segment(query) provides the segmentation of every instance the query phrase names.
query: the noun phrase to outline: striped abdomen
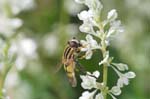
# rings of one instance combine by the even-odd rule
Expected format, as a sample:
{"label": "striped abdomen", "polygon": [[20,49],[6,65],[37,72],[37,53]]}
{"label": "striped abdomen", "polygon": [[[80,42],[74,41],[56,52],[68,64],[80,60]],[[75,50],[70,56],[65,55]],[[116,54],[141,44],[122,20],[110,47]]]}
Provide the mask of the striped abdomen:
{"label": "striped abdomen", "polygon": [[74,55],[74,51],[75,53],[74,49],[68,46],[67,46],[64,52],[63,59],[64,68],[65,70],[70,83],[71,83],[72,87],[74,87],[78,84],[77,83],[75,76],[75,71],[74,73],[75,68]]}

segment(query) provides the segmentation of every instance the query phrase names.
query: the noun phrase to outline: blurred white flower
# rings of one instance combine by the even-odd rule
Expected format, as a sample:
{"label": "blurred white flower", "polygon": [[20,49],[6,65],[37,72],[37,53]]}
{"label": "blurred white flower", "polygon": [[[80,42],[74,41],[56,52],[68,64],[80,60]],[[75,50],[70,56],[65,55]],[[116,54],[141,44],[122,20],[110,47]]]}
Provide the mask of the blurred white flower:
{"label": "blurred white flower", "polygon": [[24,10],[28,10],[34,8],[35,6],[35,4],[34,0],[7,0],[8,3],[10,7],[13,14],[15,15],[19,13]]}
{"label": "blurred white flower", "polygon": [[36,52],[37,46],[34,40],[29,38],[26,38],[22,39],[19,43],[20,49],[22,52],[23,53],[28,56],[30,57],[34,57],[32,56],[36,54]]}
{"label": "blurred white flower", "polygon": [[9,88],[16,86],[20,81],[19,77],[17,72],[10,72],[7,76],[6,78],[5,85],[8,89]]}
{"label": "blurred white flower", "polygon": [[124,85],[128,85],[129,83],[129,79],[134,78],[136,76],[134,72],[128,72],[124,74],[120,73],[122,74],[119,73],[119,78],[117,82],[117,86],[119,87],[123,87]]}
{"label": "blurred white flower", "polygon": [[78,3],[82,3],[81,4],[83,3],[90,9],[94,11],[96,17],[100,15],[98,14],[100,14],[103,7],[103,6],[99,0],[74,0]]}
{"label": "blurred white flower", "polygon": [[25,67],[27,63],[27,60],[30,59],[35,59],[37,58],[37,54],[36,52],[37,46],[36,42],[32,39],[31,38],[19,37],[18,35],[18,38],[12,41],[11,44],[9,51],[10,55],[11,54],[10,56],[17,55],[15,62],[15,64],[18,70],[23,70]]}
{"label": "blurred white flower", "polygon": [[51,56],[55,54],[57,51],[59,40],[58,42],[58,37],[56,35],[50,34],[52,35],[46,35],[43,39],[43,47],[46,53],[47,54]]}
{"label": "blurred white flower", "polygon": [[103,93],[98,93],[95,98],[96,99],[104,99],[103,95],[101,94]]}
{"label": "blurred white flower", "polygon": [[83,21],[83,24],[79,27],[81,28],[79,28],[81,32],[83,32],[93,34],[95,33],[93,27],[94,26],[98,26],[98,25],[95,20],[94,17],[94,12],[92,10],[88,10],[88,11],[85,10],[81,12],[78,14],[79,19]]}
{"label": "blurred white flower", "polygon": [[20,56],[18,56],[15,62],[17,69],[21,71],[22,70],[25,68],[27,61],[26,57]]}
{"label": "blurred white flower", "polygon": [[78,14],[78,18],[84,22],[88,22],[86,21],[91,22],[94,20],[92,19],[94,16],[94,14],[92,10],[88,10],[88,11],[85,10],[83,11]]}
{"label": "blurred white flower", "polygon": [[131,71],[124,74],[124,75],[129,78],[135,78],[136,74],[133,72]]}
{"label": "blurred white flower", "polygon": [[120,87],[116,86],[113,86],[110,91],[111,93],[117,96],[121,94],[121,90]]}
{"label": "blurred white flower", "polygon": [[81,97],[78,98],[81,99],[95,99],[93,97],[96,92],[96,90],[90,93],[89,91],[87,91],[83,92]]}
{"label": "blurred white flower", "polygon": [[2,69],[3,71],[4,65],[4,63],[2,62],[0,62],[0,73]]}
{"label": "blurred white flower", "polygon": [[85,51],[86,52],[85,57],[86,55],[86,59],[90,59],[92,57],[93,51],[92,50],[96,49],[100,49],[101,47],[102,46],[98,45],[97,41],[93,39],[94,38],[90,35],[88,35],[86,36],[86,40],[87,41],[83,40],[80,41],[83,47],[82,46],[81,51]]}
{"label": "blurred white flower", "polygon": [[108,38],[117,33],[121,33],[125,31],[124,30],[123,26],[121,26],[121,21],[117,20],[118,21],[112,21],[110,24],[110,28],[108,32],[106,37]]}
{"label": "blurred white flower", "polygon": [[80,25],[79,29],[80,31],[85,33],[94,34],[93,26],[90,24],[85,23],[81,25]]}
{"label": "blurred white flower", "polygon": [[123,71],[128,70],[128,65],[127,64],[119,63],[113,63],[112,62],[113,66],[117,67],[118,70]]}
{"label": "blurred white flower", "polygon": [[[75,36],[75,34],[76,36],[79,31],[78,30],[78,25],[76,24],[69,24],[65,26],[66,33],[71,37]],[[57,40],[59,39],[57,38],[56,36]],[[57,35],[52,35],[55,36]]]}
{"label": "blurred white flower", "polygon": [[23,24],[22,20],[21,20],[17,18],[8,18],[5,16],[0,14],[0,33],[7,37],[9,37],[13,35],[15,33],[16,29],[17,29],[22,26],[22,22]]}
{"label": "blurred white flower", "polygon": [[[84,89],[92,89],[92,88],[96,88],[98,86],[96,85],[96,78],[98,78],[100,75],[99,71],[95,71],[95,72],[93,72],[93,74],[90,73],[90,72],[87,72],[87,74],[86,75],[82,75],[80,77],[82,79],[82,82],[81,85]],[[95,77],[97,77],[95,78]]]}
{"label": "blurred white flower", "polygon": [[107,20],[111,21],[110,22],[115,20],[118,16],[118,15],[115,9],[113,9],[109,12],[108,13]]}
{"label": "blurred white flower", "polygon": [[66,9],[66,11],[70,14],[74,16],[78,15],[76,14],[84,7],[82,5],[78,5],[72,0],[65,0],[65,2],[64,3],[66,4],[64,4]]}

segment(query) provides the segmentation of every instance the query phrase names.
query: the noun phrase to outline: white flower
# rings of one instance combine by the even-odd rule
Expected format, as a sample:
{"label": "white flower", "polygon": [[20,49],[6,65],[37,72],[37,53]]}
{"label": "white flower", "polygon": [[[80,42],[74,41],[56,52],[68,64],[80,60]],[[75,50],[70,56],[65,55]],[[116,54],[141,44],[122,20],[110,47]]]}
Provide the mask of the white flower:
{"label": "white flower", "polygon": [[98,93],[95,98],[96,99],[104,99],[103,95],[101,94],[103,93]]}
{"label": "white flower", "polygon": [[103,6],[99,0],[75,0],[75,2],[82,4],[86,4],[84,5],[88,6],[89,9],[94,10],[97,15],[99,15],[101,11],[101,10],[103,7]]}
{"label": "white flower", "polygon": [[81,97],[78,98],[81,99],[95,99],[93,97],[96,92],[96,90],[90,93],[89,91],[87,91],[83,92]]}
{"label": "white flower", "polygon": [[20,19],[16,18],[7,18],[6,16],[2,15],[0,15],[0,33],[7,37],[9,37],[13,35],[16,30],[17,29],[22,26],[22,21]]}
{"label": "white flower", "polygon": [[85,33],[94,34],[93,26],[90,24],[85,23],[83,24],[79,27],[79,29],[80,31]]}
{"label": "white flower", "polygon": [[112,63],[114,66],[118,68],[118,70],[123,71],[128,70],[128,65],[127,64],[119,63]]}
{"label": "white flower", "polygon": [[95,41],[91,35],[87,35],[86,37],[86,41],[84,40],[82,40],[80,41],[83,47],[82,46],[81,51],[85,51],[86,53],[85,57],[86,55],[86,59],[90,59],[93,53],[93,51],[91,50],[96,49],[100,48],[100,47],[97,42],[96,39]]}
{"label": "white flower", "polygon": [[107,51],[104,59],[100,62],[99,61],[99,65],[105,64],[108,63],[109,59],[109,52]]}
{"label": "white flower", "polygon": [[22,48],[22,53],[23,53],[28,56],[31,57],[34,55],[35,55],[36,49],[37,48],[36,44],[34,40],[29,38],[25,38],[21,40],[19,45],[20,47],[21,50]]}
{"label": "white flower", "polygon": [[83,7],[82,5],[78,5],[72,0],[65,0],[64,3],[65,10],[70,14],[74,16],[76,16],[78,12],[80,12]]}
{"label": "white flower", "polygon": [[93,74],[90,74],[96,77],[97,79],[100,75],[100,72],[98,71],[94,71],[96,72],[93,72]]}
{"label": "white flower", "polygon": [[85,10],[81,12],[78,14],[78,18],[83,21],[83,24],[91,24],[91,26],[98,26],[98,24],[96,23],[94,11],[89,9],[88,11]]}
{"label": "white flower", "polygon": [[124,75],[129,78],[135,78],[135,76],[136,76],[134,72],[131,71],[124,74]]}
{"label": "white flower", "polygon": [[110,28],[108,32],[106,37],[108,38],[117,33],[121,33],[124,32],[124,29],[121,25],[121,21],[117,20],[119,21],[114,21],[110,23]]}
{"label": "white flower", "polygon": [[112,94],[116,95],[120,95],[121,94],[121,90],[120,87],[116,86],[113,86],[110,91]]}
{"label": "white flower", "polygon": [[118,15],[115,9],[112,9],[109,13],[108,11],[108,15],[107,18],[110,22],[115,20],[118,16]]}
{"label": "white flower", "polygon": [[93,11],[92,10],[88,10],[88,11],[85,10],[83,11],[78,14],[78,18],[83,21],[92,20],[90,19],[94,17]]}
{"label": "white flower", "polygon": [[[92,89],[92,88],[96,88],[97,85],[96,85],[96,78],[98,78],[100,76],[100,73],[98,71],[93,72],[93,74],[90,73],[90,72],[87,72],[87,74],[86,75],[82,75],[80,77],[82,79],[82,82],[81,85],[84,89]],[[97,77],[95,78],[95,77]]]}
{"label": "white flower", "polygon": [[[59,45],[58,39],[56,35],[50,34],[52,35],[46,35],[43,39],[43,44],[42,44],[45,51],[44,51],[47,55],[51,55],[51,56],[56,54],[57,53],[57,49]],[[55,46],[54,47],[54,45],[55,45]]]}
{"label": "white flower", "polygon": [[123,85],[128,85],[129,83],[129,79],[134,78],[136,76],[135,73],[130,71],[131,72],[128,72],[124,74],[119,74],[120,77],[119,78],[117,82],[117,86],[119,87],[123,87]]}
{"label": "white flower", "polygon": [[9,5],[13,14],[15,15],[19,13],[24,10],[28,10],[33,8],[34,6],[35,8],[35,4],[34,0],[6,0],[8,1],[8,5]]}

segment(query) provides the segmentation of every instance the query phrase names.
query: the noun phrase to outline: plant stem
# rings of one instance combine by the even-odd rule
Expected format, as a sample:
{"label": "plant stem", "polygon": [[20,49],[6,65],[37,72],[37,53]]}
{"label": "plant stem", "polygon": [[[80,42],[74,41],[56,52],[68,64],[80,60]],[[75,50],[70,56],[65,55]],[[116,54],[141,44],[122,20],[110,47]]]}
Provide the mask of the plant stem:
{"label": "plant stem", "polygon": [[106,64],[104,64],[103,67],[103,81],[105,88],[103,93],[104,99],[107,99],[107,78],[108,68]]}
{"label": "plant stem", "polygon": [[[104,89],[102,93],[103,93],[104,99],[107,99],[107,82],[108,68],[107,63],[104,63],[103,66],[103,79]],[[105,36],[104,36],[101,43],[102,43],[102,47],[101,52],[102,50],[103,60],[106,56],[107,50],[106,49],[107,47],[105,43]]]}

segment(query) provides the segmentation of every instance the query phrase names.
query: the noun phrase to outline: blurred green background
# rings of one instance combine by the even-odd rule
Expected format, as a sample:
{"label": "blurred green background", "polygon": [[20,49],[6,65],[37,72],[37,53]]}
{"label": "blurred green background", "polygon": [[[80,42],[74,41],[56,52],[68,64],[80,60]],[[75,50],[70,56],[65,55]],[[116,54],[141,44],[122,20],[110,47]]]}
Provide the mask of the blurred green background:
{"label": "blurred green background", "polygon": [[[26,64],[20,68],[16,65],[12,67],[6,79],[7,93],[10,97],[10,99],[76,99],[80,96],[83,91],[80,84],[81,81],[77,72],[78,85],[76,88],[72,88],[69,83],[62,67],[59,72],[55,74],[54,73],[61,62],[62,53],[67,41],[75,36],[79,39],[84,39],[85,35],[84,33],[80,33],[78,27],[82,22],[77,18],[76,14],[84,9],[88,9],[85,6],[75,3],[74,0],[36,0],[35,2],[36,6],[32,9],[27,11],[23,11],[14,17],[19,17],[24,22],[22,27],[18,29],[18,34],[22,34],[24,37],[32,39],[36,44],[36,58],[30,59],[29,56],[25,57]],[[150,99],[150,62],[150,0],[101,0],[104,7],[102,13],[102,19],[106,19],[107,12],[114,8],[117,9],[119,17],[126,30],[125,33],[117,35],[112,41],[111,46],[109,47],[111,55],[115,57],[114,62],[123,62],[128,64],[130,69],[136,73],[136,78],[131,80],[129,85],[123,88],[122,93],[117,99]],[[91,60],[85,60],[81,61],[87,70],[92,71],[97,69],[99,60],[99,53],[95,53],[95,54]],[[108,80],[110,86],[117,82],[117,77],[110,68]]]}

